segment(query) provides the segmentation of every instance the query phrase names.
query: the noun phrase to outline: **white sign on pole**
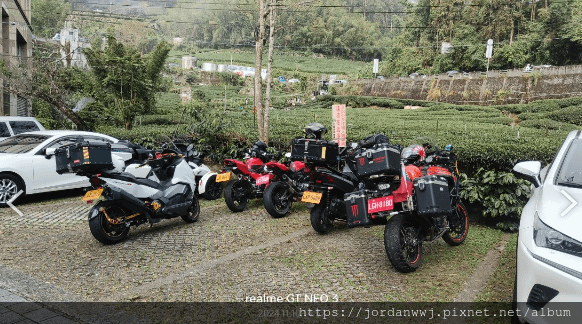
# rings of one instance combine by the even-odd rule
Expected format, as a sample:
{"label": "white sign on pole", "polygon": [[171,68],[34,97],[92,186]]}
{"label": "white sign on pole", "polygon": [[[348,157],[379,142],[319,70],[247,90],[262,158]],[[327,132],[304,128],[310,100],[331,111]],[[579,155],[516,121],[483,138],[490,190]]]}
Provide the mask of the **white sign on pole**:
{"label": "white sign on pole", "polygon": [[494,40],[490,39],[487,41],[486,58],[490,59],[492,56],[493,45],[493,41]]}
{"label": "white sign on pole", "polygon": [[332,124],[333,128],[332,131],[333,135],[333,139],[337,142],[339,147],[346,147],[346,105],[332,105]]}
{"label": "white sign on pole", "polygon": [[373,73],[376,74],[378,73],[379,67],[379,59],[374,59],[373,64]]}

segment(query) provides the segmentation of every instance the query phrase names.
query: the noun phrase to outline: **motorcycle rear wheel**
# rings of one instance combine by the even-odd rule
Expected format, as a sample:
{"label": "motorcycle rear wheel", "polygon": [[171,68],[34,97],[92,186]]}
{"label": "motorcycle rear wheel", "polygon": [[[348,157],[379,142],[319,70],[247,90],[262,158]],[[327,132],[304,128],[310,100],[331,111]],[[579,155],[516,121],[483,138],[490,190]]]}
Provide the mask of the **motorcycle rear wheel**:
{"label": "motorcycle rear wheel", "polygon": [[115,205],[108,206],[102,202],[100,202],[91,209],[90,214],[97,210],[98,215],[89,220],[90,231],[96,240],[106,245],[118,243],[125,239],[129,232],[129,228],[125,223],[115,224],[110,223],[104,213],[99,208],[104,207],[110,219],[115,219],[127,214],[121,208]]}
{"label": "motorcycle rear wheel", "polygon": [[310,215],[310,219],[312,227],[315,231],[321,234],[325,234],[331,230],[333,226],[333,217],[331,219],[329,209],[325,205],[321,204],[316,204],[311,210]]}
{"label": "motorcycle rear wheel", "polygon": [[200,214],[200,206],[198,198],[194,196],[192,205],[188,210],[186,215],[182,215],[181,218],[187,223],[192,223],[196,222],[199,218]]}
{"label": "motorcycle rear wheel", "polygon": [[448,244],[452,246],[456,246],[462,244],[467,236],[468,230],[468,215],[466,207],[462,203],[458,202],[455,213],[449,218],[449,222],[450,228],[444,233],[442,237],[444,241]]}
{"label": "motorcycle rear wheel", "polygon": [[385,227],[384,236],[384,244],[387,255],[392,265],[400,272],[405,273],[414,272],[420,266],[422,258],[422,241],[418,238],[416,225],[406,218],[406,215],[396,215],[389,219]]}
{"label": "motorcycle rear wheel", "polygon": [[226,205],[231,211],[236,212],[242,212],[246,207],[248,200],[249,191],[246,185],[246,183],[241,180],[235,180],[228,183],[225,189],[224,196]]}
{"label": "motorcycle rear wheel", "polygon": [[276,218],[280,218],[285,216],[289,211],[292,205],[292,195],[288,194],[289,189],[288,185],[280,182],[274,182],[267,186],[267,187],[263,194],[264,205],[266,210],[272,217]]}
{"label": "motorcycle rear wheel", "polygon": [[216,182],[216,175],[212,175],[207,181],[205,191],[203,195],[202,195],[204,199],[209,200],[215,200],[219,198],[221,196],[223,188],[222,183],[218,182]]}

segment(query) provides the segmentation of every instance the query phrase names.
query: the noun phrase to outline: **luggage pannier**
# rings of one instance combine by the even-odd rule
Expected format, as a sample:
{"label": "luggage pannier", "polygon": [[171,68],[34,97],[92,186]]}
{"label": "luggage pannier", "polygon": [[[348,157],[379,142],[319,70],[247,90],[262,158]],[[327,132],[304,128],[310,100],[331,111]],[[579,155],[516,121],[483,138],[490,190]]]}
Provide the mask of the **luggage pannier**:
{"label": "luggage pannier", "polygon": [[365,226],[369,226],[371,223],[371,219],[368,214],[367,205],[367,197],[364,190],[359,190],[354,192],[345,194],[344,197],[345,210],[347,215],[347,223],[349,227]]}
{"label": "luggage pannier", "polygon": [[297,161],[310,162],[319,165],[333,164],[337,162],[338,149],[338,145],[337,143],[324,140],[306,139],[301,138],[292,140],[291,161]]}
{"label": "luggage pannier", "polygon": [[375,145],[380,144],[390,144],[389,138],[385,135],[381,134],[375,134],[365,138],[360,141],[360,147],[365,148],[369,148]]}
{"label": "luggage pannier", "polygon": [[103,170],[113,169],[113,166],[111,154],[111,145],[108,143],[96,143],[82,142],[61,146],[55,150],[56,168],[57,173],[61,174],[66,173],[88,173]]}
{"label": "luggage pannier", "polygon": [[380,144],[365,150],[360,153],[355,155],[357,172],[358,172],[359,176],[367,176],[380,174],[397,175],[401,174],[401,163],[400,150],[395,146],[388,144]]}
{"label": "luggage pannier", "polygon": [[415,178],[413,182],[417,205],[417,211],[419,215],[438,216],[445,214],[450,214],[452,211],[451,207],[450,194],[447,180],[445,177],[430,175],[419,178]]}

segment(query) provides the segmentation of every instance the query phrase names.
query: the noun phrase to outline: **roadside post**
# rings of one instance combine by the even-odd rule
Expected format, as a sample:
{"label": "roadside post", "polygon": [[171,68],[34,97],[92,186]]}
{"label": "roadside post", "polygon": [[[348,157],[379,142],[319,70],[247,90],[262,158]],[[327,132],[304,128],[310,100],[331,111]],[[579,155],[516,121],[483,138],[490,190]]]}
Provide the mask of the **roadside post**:
{"label": "roadside post", "polygon": [[332,127],[333,141],[337,142],[339,147],[346,147],[346,105],[332,105]]}
{"label": "roadside post", "polygon": [[487,64],[487,70],[486,72],[488,73],[490,59],[492,56],[493,45],[493,41],[492,39],[488,39],[487,44],[486,52]]}

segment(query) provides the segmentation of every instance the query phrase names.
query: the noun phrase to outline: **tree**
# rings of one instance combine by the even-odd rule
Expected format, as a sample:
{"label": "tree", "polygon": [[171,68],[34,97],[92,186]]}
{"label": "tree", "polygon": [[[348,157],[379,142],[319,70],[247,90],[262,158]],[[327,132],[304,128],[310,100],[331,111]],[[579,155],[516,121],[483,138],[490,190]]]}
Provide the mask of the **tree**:
{"label": "tree", "polygon": [[72,99],[75,93],[83,92],[85,88],[86,73],[78,68],[64,68],[59,52],[48,46],[38,45],[34,48],[32,62],[23,61],[16,65],[12,65],[4,61],[0,61],[0,70],[4,84],[5,89],[12,93],[25,98],[30,98],[43,101],[56,109],[74,123],[79,130],[86,130],[87,126],[75,111],[71,109],[74,104]]}
{"label": "tree", "polygon": [[35,33],[38,36],[47,38],[52,37],[57,33],[58,33],[63,26],[68,14],[71,12],[71,5],[63,0],[34,0],[31,4],[31,18]]}
{"label": "tree", "polygon": [[142,56],[135,47],[120,44],[113,36],[108,36],[106,49],[101,50],[99,40],[93,44],[93,48],[84,50],[94,78],[94,86],[93,97],[111,111],[123,124],[126,129],[131,129],[135,118],[139,114],[144,114],[153,111],[155,102],[155,94],[159,89],[161,78],[161,72],[171,47],[165,42],[160,43],[146,56]]}

